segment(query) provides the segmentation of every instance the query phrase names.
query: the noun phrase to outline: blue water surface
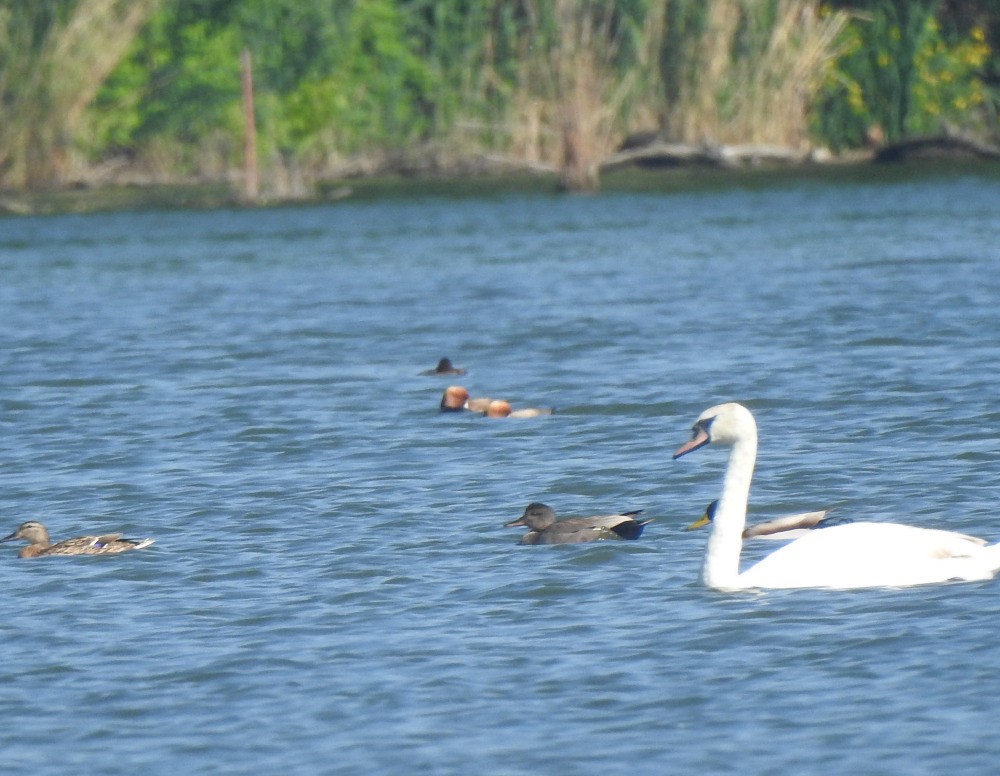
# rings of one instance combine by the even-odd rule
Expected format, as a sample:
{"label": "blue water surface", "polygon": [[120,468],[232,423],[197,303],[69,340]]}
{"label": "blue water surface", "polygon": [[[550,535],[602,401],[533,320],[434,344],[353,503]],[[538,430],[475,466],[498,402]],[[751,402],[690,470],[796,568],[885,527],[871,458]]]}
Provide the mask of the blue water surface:
{"label": "blue water surface", "polygon": [[[1000,650],[997,582],[896,590],[717,593],[698,581],[706,534],[682,531],[718,493],[726,456],[716,449],[671,461],[702,409],[739,399],[754,411],[762,437],[750,519],[834,506],[841,516],[941,527],[1000,540],[996,508],[1000,467],[1000,178],[966,172],[879,180],[791,181],[666,193],[392,199],[246,211],[125,213],[0,218],[0,518],[4,535],[28,518],[44,521],[56,539],[108,530],[157,540],[149,550],[111,557],[18,560],[16,544],[0,544],[0,750],[6,774],[630,774],[645,773],[982,774],[996,769]],[[638,542],[519,548],[517,530],[501,527],[537,499],[567,516],[640,508],[655,519]],[[450,381],[521,406],[554,406],[552,417],[516,421],[437,413],[438,400]],[[445,354],[470,370],[461,379],[420,376]]]}

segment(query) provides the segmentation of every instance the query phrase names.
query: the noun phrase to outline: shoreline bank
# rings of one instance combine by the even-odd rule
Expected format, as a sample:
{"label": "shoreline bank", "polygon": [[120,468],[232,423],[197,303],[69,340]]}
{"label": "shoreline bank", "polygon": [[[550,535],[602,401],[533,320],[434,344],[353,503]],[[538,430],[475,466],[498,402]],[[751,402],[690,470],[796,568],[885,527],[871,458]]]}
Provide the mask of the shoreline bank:
{"label": "shoreline bank", "polygon": [[[917,138],[877,149],[821,158],[814,156],[785,157],[756,153],[736,160],[737,149],[705,149],[703,153],[689,147],[652,146],[628,159],[612,158],[603,168],[600,191],[586,196],[625,192],[674,192],[740,187],[755,188],[801,182],[891,182],[915,176],[970,174],[1000,177],[1000,150],[990,146],[970,146],[957,138]],[[0,217],[169,209],[190,210],[320,205],[343,201],[367,201],[383,198],[448,197],[483,197],[522,194],[565,196],[559,189],[557,171],[530,169],[513,170],[509,166],[491,171],[417,174],[407,171],[344,178],[318,182],[308,194],[294,197],[263,195],[251,202],[242,197],[237,186],[224,182],[74,184],[51,190],[30,192],[0,190]]]}

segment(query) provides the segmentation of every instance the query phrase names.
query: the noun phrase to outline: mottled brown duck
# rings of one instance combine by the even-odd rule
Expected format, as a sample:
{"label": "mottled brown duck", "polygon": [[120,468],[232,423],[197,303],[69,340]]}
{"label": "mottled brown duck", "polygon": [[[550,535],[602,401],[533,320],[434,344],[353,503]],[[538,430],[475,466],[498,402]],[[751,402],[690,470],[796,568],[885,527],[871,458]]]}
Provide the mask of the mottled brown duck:
{"label": "mottled brown duck", "polygon": [[121,534],[108,534],[96,536],[81,536],[52,543],[47,530],[44,525],[36,521],[27,521],[19,526],[12,534],[0,539],[0,543],[21,539],[29,543],[19,551],[19,557],[28,558],[54,555],[91,555],[114,554],[136,549],[141,549],[153,544],[154,540],[149,538],[138,540],[123,539]]}

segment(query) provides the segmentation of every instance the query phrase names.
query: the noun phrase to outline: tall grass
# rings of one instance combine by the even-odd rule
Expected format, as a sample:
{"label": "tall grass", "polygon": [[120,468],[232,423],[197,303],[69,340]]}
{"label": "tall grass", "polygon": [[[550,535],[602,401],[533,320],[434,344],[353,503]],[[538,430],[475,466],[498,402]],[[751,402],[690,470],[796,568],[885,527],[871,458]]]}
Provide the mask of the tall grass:
{"label": "tall grass", "polygon": [[[507,24],[486,30],[485,71],[495,75],[490,84],[499,109],[494,111],[494,121],[506,128],[493,139],[512,156],[557,169],[563,189],[583,192],[597,188],[599,164],[627,130],[629,110],[635,106],[652,72],[659,43],[658,4],[639,0],[600,2],[595,0],[522,0],[520,14],[506,18]],[[515,67],[511,70],[497,57],[511,54]]]}
{"label": "tall grass", "polygon": [[672,26],[661,61],[665,92],[664,132],[670,139],[685,142],[746,143],[800,148],[808,144],[808,113],[811,101],[821,83],[825,70],[838,54],[840,34],[847,22],[847,15],[840,12],[822,12],[815,0],[672,0],[667,24]]}
{"label": "tall grass", "polygon": [[[239,100],[238,52],[245,44],[255,51],[262,172],[280,168],[314,179],[346,173],[368,159],[364,171],[388,169],[399,159],[416,169],[453,170],[471,158],[500,156],[558,172],[564,189],[595,189],[599,165],[631,131],[657,129],[669,141],[773,145],[801,149],[809,145],[809,113],[817,90],[844,41],[845,13],[822,10],[819,0],[370,0],[336,3],[325,0],[229,0],[204,16],[185,4],[159,0],[0,0],[0,186],[36,186],[65,181],[73,172],[78,147],[97,160],[113,156],[150,161],[155,175],[175,174],[179,168],[221,180],[235,172]],[[94,96],[130,46],[141,25],[162,6],[126,67],[119,68],[97,102]]]}
{"label": "tall grass", "polygon": [[[556,0],[557,39],[550,55],[550,69],[554,79],[555,112],[561,139],[560,182],[564,190],[587,191],[598,188],[598,163],[611,152],[625,130],[625,107],[630,104],[645,80],[642,75],[648,66],[649,41],[658,41],[659,27],[654,23],[646,24],[641,22],[656,20],[656,15],[647,8],[639,20],[615,12],[612,5],[600,3],[589,4],[570,0]],[[635,37],[642,42],[626,61],[622,62],[625,40],[629,33],[639,33]]]}
{"label": "tall grass", "polygon": [[[842,13],[821,13],[817,0],[668,0],[664,2],[573,0],[523,0],[513,27],[490,26],[486,33],[486,67],[508,91],[501,90],[503,109],[495,112],[496,120],[507,128],[506,149],[512,156],[558,169],[562,186],[569,190],[591,190],[597,187],[599,165],[629,132],[657,128],[672,141],[772,145],[798,149],[809,144],[808,110],[827,68],[836,55],[847,16]],[[503,61],[489,61],[490,51],[509,58],[514,50],[515,74],[505,71]],[[514,29],[515,43],[505,45],[496,38],[502,29]]]}
{"label": "tall grass", "polygon": [[13,2],[0,9],[0,42],[5,53],[0,60],[0,95],[6,108],[0,130],[0,183],[10,187],[41,186],[63,182],[69,172],[73,146],[83,113],[113,68],[121,61],[142,25],[163,0],[79,0],[75,2]]}

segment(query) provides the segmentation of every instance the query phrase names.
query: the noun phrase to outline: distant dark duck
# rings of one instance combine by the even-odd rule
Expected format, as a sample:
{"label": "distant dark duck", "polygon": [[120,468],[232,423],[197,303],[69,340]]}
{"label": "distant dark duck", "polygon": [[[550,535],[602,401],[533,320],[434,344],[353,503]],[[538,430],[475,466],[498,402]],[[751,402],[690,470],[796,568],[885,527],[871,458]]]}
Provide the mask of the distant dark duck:
{"label": "distant dark duck", "polygon": [[[791,514],[749,526],[741,533],[744,539],[755,538],[777,540],[790,540],[802,537],[809,531],[853,522],[852,518],[840,517],[828,517],[830,510]],[[708,525],[713,521],[718,505],[718,499],[709,503],[703,516],[685,529],[689,531]]]}
{"label": "distant dark duck", "polygon": [[488,403],[485,413],[487,417],[496,418],[510,417],[513,418],[528,418],[554,414],[552,408],[524,408],[513,410],[509,402],[502,400],[495,400]]}
{"label": "distant dark duck", "polygon": [[454,366],[449,358],[445,357],[440,359],[436,367],[432,369],[421,372],[422,375],[434,376],[437,375],[462,375],[466,374],[466,369],[462,367],[458,367]]}
{"label": "distant dark duck", "polygon": [[87,555],[114,554],[136,549],[142,549],[154,543],[154,539],[131,540],[121,538],[122,534],[109,534],[98,536],[83,536],[64,540],[53,544],[44,525],[36,521],[29,521],[20,525],[16,531],[1,539],[0,543],[20,539],[29,543],[19,551],[19,557],[28,558],[51,555]]}
{"label": "distant dark duck", "polygon": [[602,540],[632,540],[640,538],[644,527],[653,520],[638,521],[635,516],[642,514],[640,510],[600,516],[558,519],[553,509],[544,504],[535,502],[528,505],[520,518],[505,524],[505,527],[523,526],[529,528],[529,532],[522,537],[519,543],[524,545],[581,543]]}

